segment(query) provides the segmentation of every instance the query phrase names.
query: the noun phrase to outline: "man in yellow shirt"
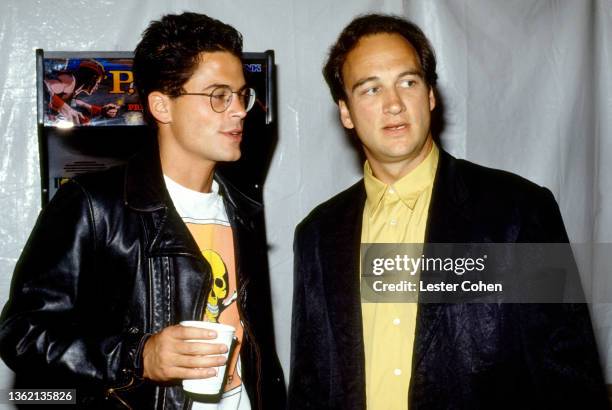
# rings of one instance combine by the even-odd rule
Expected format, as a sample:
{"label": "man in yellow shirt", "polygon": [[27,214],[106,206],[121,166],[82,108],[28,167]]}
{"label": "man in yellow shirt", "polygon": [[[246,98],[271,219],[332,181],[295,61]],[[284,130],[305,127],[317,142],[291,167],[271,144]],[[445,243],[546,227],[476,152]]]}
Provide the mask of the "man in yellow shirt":
{"label": "man in yellow shirt", "polygon": [[360,245],[387,243],[453,243],[462,244],[527,242],[562,243],[568,240],[557,204],[549,191],[519,177],[455,159],[436,145],[431,132],[431,114],[435,107],[436,62],[433,49],[421,29],[406,20],[386,15],[365,15],[352,20],[332,47],[323,72],[339,111],[342,124],[358,138],[365,153],[364,179],[316,208],[296,229],[294,295],[289,403],[290,409],[393,409],[606,408],[604,384],[588,312],[584,304],[549,305],[473,304],[372,303],[364,298]]}

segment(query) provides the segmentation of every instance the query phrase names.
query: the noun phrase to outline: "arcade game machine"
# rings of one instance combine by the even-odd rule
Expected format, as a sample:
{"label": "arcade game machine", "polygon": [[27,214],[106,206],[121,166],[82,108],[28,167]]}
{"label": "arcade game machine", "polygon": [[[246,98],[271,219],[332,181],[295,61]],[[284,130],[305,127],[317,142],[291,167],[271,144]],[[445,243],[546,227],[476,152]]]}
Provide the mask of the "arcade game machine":
{"label": "arcade game machine", "polygon": [[[139,150],[142,145],[155,136],[145,124],[140,100],[133,84],[132,63],[133,54],[129,52],[48,52],[40,49],[36,51],[37,71],[37,113],[42,189],[42,206],[46,205],[64,181],[81,173],[103,170],[122,163]],[[242,146],[242,156],[239,161],[220,165],[217,172],[223,173],[233,184],[255,200],[262,202],[263,186],[277,139],[275,108],[274,53],[269,50],[261,53],[244,53],[244,65],[247,84],[256,90],[257,102],[249,113],[245,122]]]}

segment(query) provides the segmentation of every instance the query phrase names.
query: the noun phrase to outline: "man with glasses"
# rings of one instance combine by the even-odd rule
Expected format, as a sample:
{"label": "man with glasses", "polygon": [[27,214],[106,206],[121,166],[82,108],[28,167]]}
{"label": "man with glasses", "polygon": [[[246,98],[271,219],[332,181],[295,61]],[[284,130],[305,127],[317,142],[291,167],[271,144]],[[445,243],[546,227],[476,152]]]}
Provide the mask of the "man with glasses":
{"label": "man with glasses", "polygon": [[[76,389],[77,403],[86,408],[125,406],[129,408],[260,409],[284,408],[285,402],[284,380],[274,344],[262,205],[246,197],[215,172],[216,163],[239,160],[244,118],[255,102],[255,93],[245,82],[242,61],[242,37],[233,27],[200,14],[168,15],[150,24],[135,51],[134,68],[135,81],[148,121],[157,134],[149,146],[125,165],[97,174],[84,175],[64,185],[43,211],[17,265],[13,279],[10,298],[3,312],[0,330],[0,353],[7,364],[16,372],[15,388]],[[225,364],[227,377],[219,399],[204,402],[181,389],[181,380],[208,378],[217,373],[216,367]],[[216,336],[212,331],[178,325],[183,320],[202,320],[230,325],[237,329],[235,347],[226,362],[226,345],[206,342]]]}

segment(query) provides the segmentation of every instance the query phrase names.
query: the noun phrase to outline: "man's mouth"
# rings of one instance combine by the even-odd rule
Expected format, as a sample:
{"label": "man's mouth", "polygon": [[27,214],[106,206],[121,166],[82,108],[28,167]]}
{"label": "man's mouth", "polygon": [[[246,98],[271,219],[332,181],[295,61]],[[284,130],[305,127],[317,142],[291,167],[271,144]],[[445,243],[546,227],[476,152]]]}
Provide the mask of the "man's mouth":
{"label": "man's mouth", "polygon": [[242,137],[243,130],[241,129],[243,128],[237,128],[226,131],[222,131],[222,133],[227,135],[231,137],[238,138]]}
{"label": "man's mouth", "polygon": [[393,124],[387,125],[383,128],[386,130],[395,131],[403,130],[407,128],[407,124],[405,123],[401,123],[397,124]]}

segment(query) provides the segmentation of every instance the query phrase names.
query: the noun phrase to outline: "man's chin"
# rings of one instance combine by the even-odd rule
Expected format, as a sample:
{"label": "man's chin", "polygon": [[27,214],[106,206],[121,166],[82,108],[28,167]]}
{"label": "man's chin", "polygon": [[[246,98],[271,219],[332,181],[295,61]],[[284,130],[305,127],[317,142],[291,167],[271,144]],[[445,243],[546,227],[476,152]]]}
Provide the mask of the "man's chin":
{"label": "man's chin", "polygon": [[239,151],[236,153],[227,153],[229,154],[223,156],[223,158],[219,159],[218,162],[234,162],[238,161],[241,157],[241,152]]}

